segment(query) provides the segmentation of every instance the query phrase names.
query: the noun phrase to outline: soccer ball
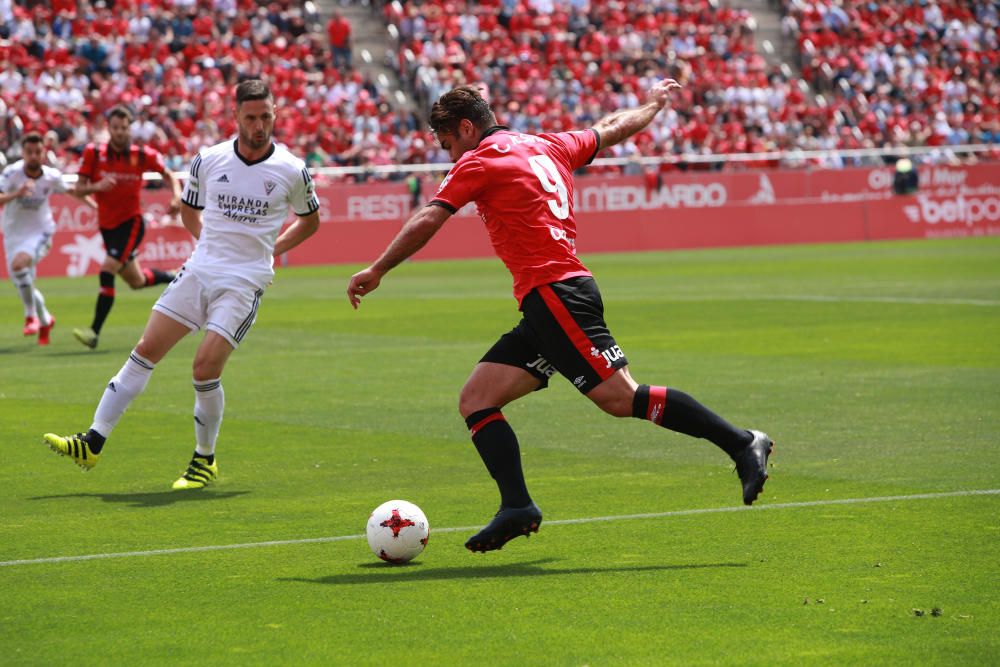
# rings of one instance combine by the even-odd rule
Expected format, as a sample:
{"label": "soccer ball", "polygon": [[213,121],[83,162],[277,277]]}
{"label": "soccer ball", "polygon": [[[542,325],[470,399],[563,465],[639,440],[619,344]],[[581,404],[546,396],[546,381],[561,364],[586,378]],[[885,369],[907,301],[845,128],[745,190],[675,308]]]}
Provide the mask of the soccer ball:
{"label": "soccer ball", "polygon": [[367,541],[374,554],[385,561],[398,564],[410,561],[422,552],[427,543],[429,535],[429,523],[420,508],[409,502],[401,500],[391,500],[377,507],[371,514],[367,523]]}

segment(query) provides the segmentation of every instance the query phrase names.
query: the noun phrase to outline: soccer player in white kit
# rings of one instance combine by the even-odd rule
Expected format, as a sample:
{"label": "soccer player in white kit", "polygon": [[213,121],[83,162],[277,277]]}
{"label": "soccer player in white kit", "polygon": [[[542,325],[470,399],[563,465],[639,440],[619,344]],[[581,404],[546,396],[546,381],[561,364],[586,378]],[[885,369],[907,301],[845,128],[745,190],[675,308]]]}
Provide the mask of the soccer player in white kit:
{"label": "soccer player in white kit", "polygon": [[38,335],[38,345],[48,345],[55,318],[48,312],[43,295],[34,284],[37,263],[48,254],[56,226],[49,203],[50,194],[68,193],[97,208],[93,200],[67,188],[59,170],[42,164],[44,151],[42,134],[31,132],[22,138],[22,159],[6,167],[0,175],[0,205],[4,206],[2,228],[8,272],[23,302],[25,321],[23,332],[25,336]]}
{"label": "soccer player in white kit", "polygon": [[[172,484],[174,489],[199,489],[215,481],[219,473],[214,451],[223,416],[224,398],[221,377],[225,363],[254,323],[264,290],[273,277],[273,258],[298,245],[318,230],[319,202],[304,162],[273,142],[271,136],[275,120],[274,100],[268,87],[261,80],[248,80],[237,85],[235,114],[239,129],[238,137],[203,150],[192,162],[181,206],[181,221],[197,240],[195,250],[155,304],[140,341],[105,390],[89,430],[69,437],[46,433],[43,440],[57,453],[71,457],[85,471],[96,465],[104,445],[126,408],[144,389],[155,366],[184,335],[205,328],[205,334],[193,360],[194,410],[196,449],[186,472]],[[298,218],[278,235],[290,210]]]}

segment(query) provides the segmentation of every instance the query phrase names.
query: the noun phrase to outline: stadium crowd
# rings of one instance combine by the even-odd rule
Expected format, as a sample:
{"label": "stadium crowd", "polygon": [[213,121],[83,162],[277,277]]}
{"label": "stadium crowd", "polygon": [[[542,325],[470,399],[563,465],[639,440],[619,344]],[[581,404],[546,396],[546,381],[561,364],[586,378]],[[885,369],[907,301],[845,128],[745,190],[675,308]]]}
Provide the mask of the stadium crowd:
{"label": "stadium crowd", "polygon": [[887,2],[784,0],[783,32],[796,43],[804,79],[827,96],[830,107],[877,144],[894,143],[937,146],[976,143],[1000,143],[998,108],[1000,104],[1000,19],[997,2],[945,0],[895,0]]}
{"label": "stadium crowd", "polygon": [[[482,2],[428,0],[385,5],[386,20],[398,28],[401,44],[398,69],[426,104],[457,82],[486,81],[501,116],[512,127],[527,131],[560,130],[585,124],[614,109],[631,106],[654,78],[668,75],[686,84],[681,100],[645,132],[613,151],[614,156],[789,151],[788,163],[797,163],[796,150],[997,142],[998,59],[996,2],[945,0],[926,26],[918,24],[927,0],[891,0],[877,4],[845,0],[783,0],[784,30],[802,52],[803,79],[787,76],[789,69],[769,65],[754,44],[755,18],[749,13],[712,0],[489,0]],[[876,54],[891,53],[897,61],[881,64]]]}
{"label": "stadium crowd", "polygon": [[[801,150],[1000,142],[997,105],[1000,95],[997,3],[980,0],[889,0],[877,4],[848,0],[781,0],[784,34],[795,43],[803,78],[790,77],[790,68],[770,65],[754,45],[755,20],[750,12],[710,0],[432,0],[376,3],[398,40],[393,65],[421,111],[452,85],[484,81],[501,122],[527,132],[583,127],[615,109],[635,105],[653,80],[668,75],[686,85],[674,106],[646,130],[603,156],[789,152],[789,164]],[[18,136],[33,130],[45,133],[49,159],[56,167],[74,164],[86,143],[108,137],[103,111],[120,102],[136,110],[135,137],[165,153],[169,167],[180,170],[197,150],[233,134],[235,127],[224,100],[240,77],[262,74],[271,84],[282,111],[275,135],[305,157],[311,166],[393,164],[448,161],[415,113],[393,108],[388,91],[351,63],[350,24],[338,13],[325,25],[296,0],[195,0],[0,1],[0,145],[16,150]]]}
{"label": "stadium crowd", "polygon": [[44,2],[0,2],[0,144],[17,152],[17,137],[31,131],[44,132],[50,162],[60,167],[75,163],[87,142],[107,140],[107,124],[102,113],[119,102],[131,106],[138,116],[132,131],[135,138],[163,152],[171,169],[182,169],[197,150],[234,134],[235,124],[226,102],[239,78],[259,74],[268,80],[283,108],[275,133],[314,166],[333,163],[356,164],[373,161],[372,136],[407,136],[418,126],[414,117],[391,110],[384,92],[344,58],[344,48],[335,50],[317,19],[306,14],[301,2],[277,0],[263,4],[250,0],[113,0],[92,3],[67,0]]}

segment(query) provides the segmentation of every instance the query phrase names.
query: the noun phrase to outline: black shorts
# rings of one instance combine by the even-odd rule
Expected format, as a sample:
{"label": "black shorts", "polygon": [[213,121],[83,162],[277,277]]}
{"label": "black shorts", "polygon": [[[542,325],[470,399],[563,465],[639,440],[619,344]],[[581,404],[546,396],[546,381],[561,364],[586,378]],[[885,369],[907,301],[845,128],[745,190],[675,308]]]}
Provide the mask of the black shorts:
{"label": "black shorts", "polygon": [[604,320],[604,306],[595,280],[590,276],[573,278],[535,288],[525,296],[521,303],[522,319],[511,331],[503,335],[483,357],[480,361],[504,364],[521,368],[542,381],[541,389],[547,386],[548,378],[557,371],[569,380],[581,393],[587,393],[629,363],[611,335]]}
{"label": "black shorts", "polygon": [[135,258],[140,244],[144,236],[144,221],[142,216],[135,216],[111,229],[100,229],[104,243],[108,255],[120,262],[126,264]]}

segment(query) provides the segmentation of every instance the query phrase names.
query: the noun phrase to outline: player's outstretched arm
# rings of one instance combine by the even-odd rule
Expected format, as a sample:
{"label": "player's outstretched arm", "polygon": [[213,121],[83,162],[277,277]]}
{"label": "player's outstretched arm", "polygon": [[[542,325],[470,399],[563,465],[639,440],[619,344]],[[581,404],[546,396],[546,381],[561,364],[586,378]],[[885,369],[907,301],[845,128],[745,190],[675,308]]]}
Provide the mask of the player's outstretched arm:
{"label": "player's outstretched arm", "polygon": [[647,95],[647,100],[642,106],[632,109],[618,111],[602,119],[593,126],[600,136],[600,145],[599,150],[615,145],[645,128],[666,105],[672,91],[681,89],[681,85],[673,79],[664,79],[657,82],[649,91]]}
{"label": "player's outstretched arm", "polygon": [[296,221],[289,225],[276,241],[273,253],[274,256],[279,256],[298,245],[314,234],[318,230],[320,222],[320,218],[318,210],[314,212],[297,218]]}
{"label": "player's outstretched arm", "polygon": [[392,269],[423,247],[436,233],[451,215],[450,211],[435,205],[427,205],[410,218],[380,257],[369,267],[357,273],[350,279],[347,291],[348,298],[352,306],[357,309],[362,297],[376,289],[379,285],[382,277]]}

